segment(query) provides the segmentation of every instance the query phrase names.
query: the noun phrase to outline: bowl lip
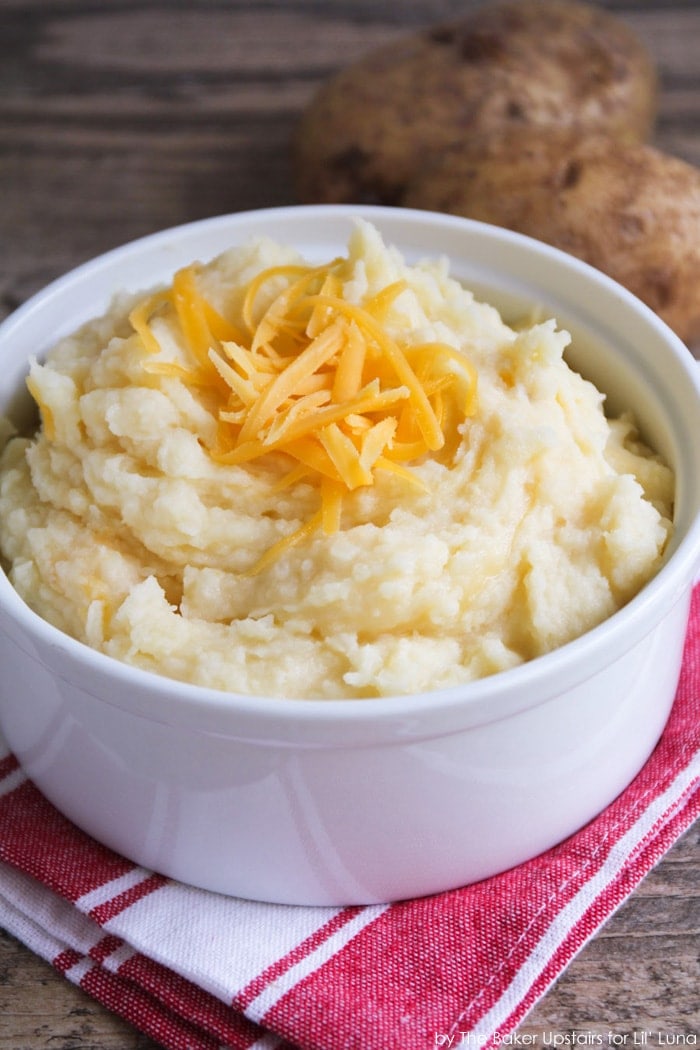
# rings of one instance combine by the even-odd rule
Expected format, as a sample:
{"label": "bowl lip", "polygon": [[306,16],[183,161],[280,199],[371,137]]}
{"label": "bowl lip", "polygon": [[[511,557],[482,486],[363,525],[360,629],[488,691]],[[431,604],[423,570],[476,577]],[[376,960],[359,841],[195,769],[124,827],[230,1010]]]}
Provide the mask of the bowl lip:
{"label": "bowl lip", "polygon": [[[134,694],[148,693],[156,700],[167,697],[172,720],[177,722],[179,710],[209,711],[231,721],[242,715],[264,724],[315,723],[336,726],[348,723],[403,720],[461,708],[491,706],[494,718],[499,717],[497,699],[520,694],[520,707],[532,707],[591,676],[647,634],[670,608],[690,591],[700,566],[700,516],[699,512],[657,574],[620,610],[578,638],[514,668],[481,679],[431,691],[358,699],[282,698],[230,692],[179,681],[118,660],[72,638],[34,612],[14,590],[5,572],[0,572],[0,612],[25,632],[33,656],[42,650],[62,653],[77,667],[110,678],[119,692],[118,698],[95,697],[118,707],[138,711],[140,705]],[[471,231],[507,245],[521,245],[540,257],[559,263],[623,302],[647,324],[685,372],[700,404],[700,372],[684,344],[650,308],[607,275],[565,252],[518,233],[470,219],[446,214],[376,205],[326,204],[271,207],[218,215],[177,225],[136,238],[82,263],[47,284],[0,323],[0,345],[38,309],[85,278],[152,247],[168,244],[180,238],[248,222],[290,218],[316,221],[332,218],[408,222],[436,230],[445,229]]]}

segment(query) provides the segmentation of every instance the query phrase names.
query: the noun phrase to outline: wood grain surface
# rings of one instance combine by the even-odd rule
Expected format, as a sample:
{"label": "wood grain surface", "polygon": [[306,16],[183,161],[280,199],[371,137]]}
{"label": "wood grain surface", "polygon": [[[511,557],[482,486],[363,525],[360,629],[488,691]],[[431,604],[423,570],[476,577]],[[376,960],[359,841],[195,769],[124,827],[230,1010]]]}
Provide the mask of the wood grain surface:
{"label": "wood grain surface", "polygon": [[[53,278],[101,252],[155,230],[223,212],[294,203],[288,142],[301,110],[324,78],[362,53],[411,29],[456,16],[478,3],[459,0],[192,0],[0,0],[0,317]],[[672,1045],[672,1035],[700,1043],[700,829],[694,828],[678,843],[538,1004],[518,1033],[570,1045],[574,1033],[619,1033],[627,1050],[649,1032],[647,1045]],[[152,1050],[157,1045],[90,1000],[12,938],[0,935],[0,1050]],[[700,1],[612,0],[602,5],[626,19],[651,49],[661,73],[661,94],[656,144],[700,166]]]}

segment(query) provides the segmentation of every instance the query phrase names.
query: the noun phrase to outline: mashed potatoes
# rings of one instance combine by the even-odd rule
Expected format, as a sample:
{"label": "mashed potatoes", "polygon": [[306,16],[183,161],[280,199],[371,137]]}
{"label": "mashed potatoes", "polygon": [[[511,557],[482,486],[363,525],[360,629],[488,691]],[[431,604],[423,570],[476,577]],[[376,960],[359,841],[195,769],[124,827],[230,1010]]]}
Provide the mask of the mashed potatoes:
{"label": "mashed potatoes", "polygon": [[[631,419],[606,420],[599,391],[569,368],[561,356],[570,338],[550,321],[516,332],[457,283],[437,261],[409,267],[371,226],[358,222],[344,259],[310,275],[293,251],[266,240],[228,251],[209,265],[182,273],[170,291],[115,305],[111,313],[58,344],[43,365],[33,361],[28,384],[41,409],[43,425],[34,437],[14,436],[5,446],[0,468],[0,540],[13,585],[32,608],[64,631],[113,657],[171,677],[224,690],[287,697],[372,697],[448,686],[510,668],[575,638],[623,606],[658,569],[671,529],[673,478],[669,469],[639,441]],[[301,316],[321,365],[282,380]],[[271,345],[286,338],[287,356]]]}

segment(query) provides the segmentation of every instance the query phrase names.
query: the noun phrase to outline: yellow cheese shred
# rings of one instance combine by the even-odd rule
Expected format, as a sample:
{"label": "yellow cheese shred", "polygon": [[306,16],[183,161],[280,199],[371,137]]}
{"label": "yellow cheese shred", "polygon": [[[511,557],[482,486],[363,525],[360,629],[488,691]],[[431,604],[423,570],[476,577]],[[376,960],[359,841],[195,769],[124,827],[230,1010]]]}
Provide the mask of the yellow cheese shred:
{"label": "yellow cheese shred", "polygon": [[50,406],[43,397],[37,385],[32,377],[28,377],[26,381],[27,388],[39,409],[43,430],[48,441],[54,441],[56,437],[56,428],[54,415]]}
{"label": "yellow cheese shred", "polygon": [[[239,320],[229,320],[202,294],[196,265],[178,270],[170,288],[145,298],[131,311],[130,322],[144,350],[143,368],[149,373],[180,380],[207,396],[218,416],[217,437],[207,452],[219,464],[243,464],[271,456],[288,458],[289,467],[275,488],[280,491],[301,481],[318,487],[320,510],[264,553],[248,573],[255,574],[273,565],[283,553],[320,530],[329,535],[341,529],[344,498],[351,492],[374,484],[379,472],[387,472],[409,484],[422,485],[406,464],[430,455],[451,453],[458,445],[460,425],[477,411],[477,375],[474,366],[460,350],[440,342],[415,345],[391,335],[388,322],[397,299],[409,289],[405,281],[395,281],[360,304],[344,299],[343,258],[322,266],[286,265],[264,269],[245,288]],[[157,315],[175,326],[188,359],[177,361],[158,359],[162,349],[152,323]]]}

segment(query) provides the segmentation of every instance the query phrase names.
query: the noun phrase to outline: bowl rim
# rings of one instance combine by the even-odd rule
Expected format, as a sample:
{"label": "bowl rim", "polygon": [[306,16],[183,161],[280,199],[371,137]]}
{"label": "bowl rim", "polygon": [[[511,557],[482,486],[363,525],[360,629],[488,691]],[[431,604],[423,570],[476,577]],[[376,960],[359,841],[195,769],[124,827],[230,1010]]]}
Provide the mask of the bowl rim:
{"label": "bowl rim", "polygon": [[[40,646],[19,646],[32,657],[42,649],[99,678],[108,676],[121,693],[118,700],[96,695],[96,699],[145,716],[163,718],[160,702],[167,697],[172,722],[186,709],[199,716],[208,711],[212,718],[201,723],[205,728],[243,716],[261,724],[320,723],[329,727],[364,721],[379,723],[403,722],[408,727],[420,715],[448,714],[458,708],[480,720],[502,718],[519,709],[542,703],[569,687],[580,684],[646,635],[665,612],[688,595],[700,566],[700,512],[657,573],[623,608],[583,635],[521,665],[475,681],[425,692],[358,699],[281,698],[224,691],[175,680],[113,658],[62,632],[29,608],[11,585],[5,571],[0,572],[0,612]],[[373,205],[290,205],[217,215],[177,225],[131,240],[78,265],[46,285],[0,323],[0,347],[38,311],[97,271],[108,270],[136,253],[240,222],[298,220],[352,219],[358,216],[372,222],[408,222],[433,230],[472,231],[507,246],[522,247],[571,271],[636,314],[683,370],[700,406],[700,372],[684,344],[650,308],[606,275],[571,255],[521,234],[470,219],[438,213]],[[153,709],[135,698],[138,691],[152,697]]]}

